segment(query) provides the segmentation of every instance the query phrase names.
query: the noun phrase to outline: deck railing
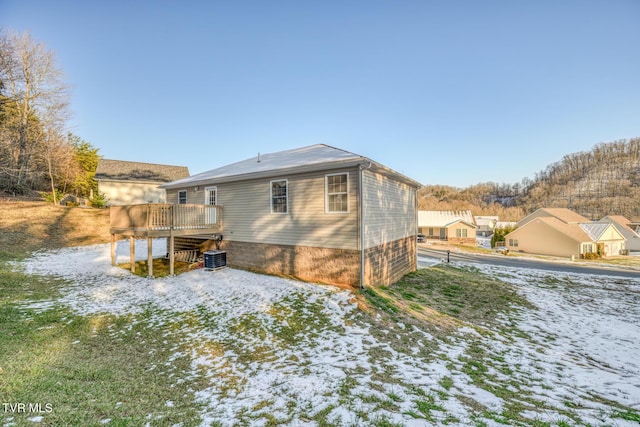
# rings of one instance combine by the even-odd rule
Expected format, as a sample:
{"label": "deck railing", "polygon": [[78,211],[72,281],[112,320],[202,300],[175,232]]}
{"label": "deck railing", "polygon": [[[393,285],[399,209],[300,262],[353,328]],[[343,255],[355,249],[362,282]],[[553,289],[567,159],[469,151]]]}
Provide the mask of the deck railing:
{"label": "deck railing", "polygon": [[142,205],[114,206],[110,207],[110,225],[113,234],[119,231],[149,231],[192,230],[221,228],[222,207],[214,205],[180,204],[144,204]]}

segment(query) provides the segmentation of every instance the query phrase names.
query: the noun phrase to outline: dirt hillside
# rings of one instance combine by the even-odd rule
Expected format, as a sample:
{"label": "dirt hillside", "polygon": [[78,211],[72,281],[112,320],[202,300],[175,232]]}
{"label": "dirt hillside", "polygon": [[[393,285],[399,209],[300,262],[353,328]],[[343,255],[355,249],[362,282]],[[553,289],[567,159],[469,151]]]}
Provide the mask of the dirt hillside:
{"label": "dirt hillside", "polygon": [[109,209],[99,209],[58,206],[43,202],[25,201],[15,201],[0,199],[0,251],[7,253],[19,254],[45,248],[48,249],[110,242],[109,225]]}

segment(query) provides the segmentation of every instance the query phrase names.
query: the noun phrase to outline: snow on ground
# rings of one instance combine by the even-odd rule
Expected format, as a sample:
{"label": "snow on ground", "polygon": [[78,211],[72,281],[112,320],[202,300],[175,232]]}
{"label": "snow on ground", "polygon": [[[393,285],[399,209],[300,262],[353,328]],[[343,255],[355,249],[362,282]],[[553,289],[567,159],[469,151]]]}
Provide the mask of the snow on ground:
{"label": "snow on ground", "polygon": [[[173,277],[158,279],[141,278],[110,264],[109,244],[38,253],[22,264],[27,273],[59,276],[71,280],[59,300],[34,304],[41,308],[64,303],[83,316],[104,313],[122,315],[157,309],[157,326],[184,321],[179,332],[192,360],[191,378],[206,378],[208,386],[195,391],[196,398],[203,406],[203,425],[233,425],[236,418],[252,412],[251,425],[265,425],[268,414],[293,425],[316,425],[312,417],[326,410],[326,420],[339,425],[365,425],[364,421],[384,420],[404,425],[498,424],[499,415],[509,402],[488,387],[481,388],[462,370],[460,361],[471,344],[479,342],[491,357],[486,363],[496,380],[512,385],[516,392],[530,397],[524,404],[527,418],[555,423],[567,420],[567,407],[579,422],[594,425],[635,425],[630,421],[611,418],[613,410],[606,399],[640,411],[640,281],[582,275],[563,277],[555,273],[474,265],[483,271],[515,285],[537,308],[519,310],[516,318],[504,319],[505,330],[481,335],[471,328],[463,328],[439,345],[438,356],[428,360],[400,352],[373,336],[367,325],[356,320],[357,310],[350,291],[230,269],[211,272],[200,269]],[[120,242],[117,249],[118,262],[128,262],[128,242]],[[145,241],[136,241],[136,252],[143,260],[147,254]],[[166,253],[163,239],[153,242],[156,256]],[[440,380],[451,377],[454,385],[451,390],[442,387]],[[469,397],[486,410],[477,412],[468,405]],[[425,412],[422,406],[426,395],[434,406]],[[544,402],[544,409],[539,409],[530,401]],[[198,322],[185,321],[200,312]],[[434,339],[425,331],[425,341]],[[247,362],[245,354],[254,355]]]}
{"label": "snow on ground", "polygon": [[[538,309],[525,312],[518,329],[532,335],[538,347],[528,347],[530,354],[513,352],[519,362],[533,360],[543,372],[558,374],[548,378],[547,384],[553,388],[550,398],[559,400],[571,396],[585,398],[594,393],[603,398],[640,410],[640,326],[640,279],[632,280],[625,278],[589,275],[551,273],[538,270],[500,268],[486,265],[479,268],[484,272],[516,285]],[[518,348],[527,349],[523,342]]]}

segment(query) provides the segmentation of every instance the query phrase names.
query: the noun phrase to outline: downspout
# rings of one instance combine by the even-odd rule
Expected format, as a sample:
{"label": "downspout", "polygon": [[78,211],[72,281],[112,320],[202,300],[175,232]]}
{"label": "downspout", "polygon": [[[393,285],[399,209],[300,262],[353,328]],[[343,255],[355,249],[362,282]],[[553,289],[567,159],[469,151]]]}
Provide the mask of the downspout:
{"label": "downspout", "polygon": [[364,170],[369,169],[372,165],[373,162],[369,161],[368,165],[365,169],[361,163],[359,166],[359,210],[358,214],[359,228],[359,236],[360,258],[360,288],[363,289],[365,288],[364,280],[365,278],[365,247],[364,235],[365,237],[364,228],[364,202],[363,197],[364,193],[363,184]]}

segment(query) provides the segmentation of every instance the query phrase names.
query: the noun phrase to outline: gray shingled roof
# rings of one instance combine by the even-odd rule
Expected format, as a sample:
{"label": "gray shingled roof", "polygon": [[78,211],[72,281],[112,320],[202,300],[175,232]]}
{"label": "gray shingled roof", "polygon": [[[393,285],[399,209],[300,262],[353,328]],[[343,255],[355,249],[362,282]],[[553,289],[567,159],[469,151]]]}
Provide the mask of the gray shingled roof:
{"label": "gray shingled roof", "polygon": [[99,159],[95,177],[96,180],[142,181],[147,181],[163,183],[169,182],[187,177],[190,175],[187,167],[183,166],[179,166],[126,161],[103,159]]}

